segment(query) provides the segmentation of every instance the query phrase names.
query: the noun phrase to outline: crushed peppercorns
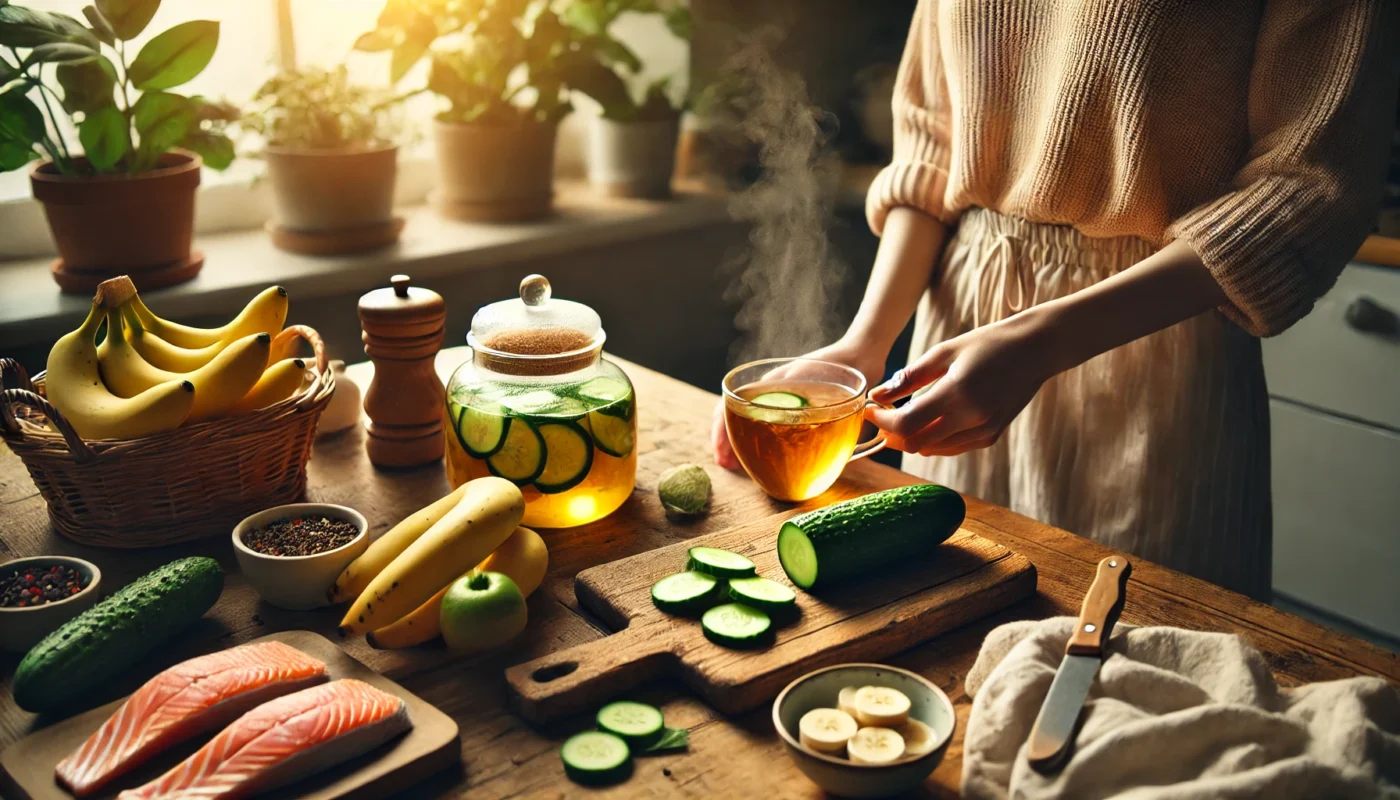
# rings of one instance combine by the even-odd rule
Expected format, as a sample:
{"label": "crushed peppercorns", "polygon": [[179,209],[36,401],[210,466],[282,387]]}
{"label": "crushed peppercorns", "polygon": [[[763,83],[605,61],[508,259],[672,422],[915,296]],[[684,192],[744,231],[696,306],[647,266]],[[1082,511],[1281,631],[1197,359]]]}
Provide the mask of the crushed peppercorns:
{"label": "crushed peppercorns", "polygon": [[63,565],[55,565],[48,567],[38,566],[28,567],[0,577],[0,608],[22,608],[38,606],[62,600],[77,594],[87,587],[88,579],[75,568]]}
{"label": "crushed peppercorns", "polygon": [[358,527],[349,521],[326,517],[307,517],[277,520],[263,527],[245,531],[242,536],[243,544],[258,553],[274,556],[302,556],[311,555],[335,549],[350,543],[359,533]]}

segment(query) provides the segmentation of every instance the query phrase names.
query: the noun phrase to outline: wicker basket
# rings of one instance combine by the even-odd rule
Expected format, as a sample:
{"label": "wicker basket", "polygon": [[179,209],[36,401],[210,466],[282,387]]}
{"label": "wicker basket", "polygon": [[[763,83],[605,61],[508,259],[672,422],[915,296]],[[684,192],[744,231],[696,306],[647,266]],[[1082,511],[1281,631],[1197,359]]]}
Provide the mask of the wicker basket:
{"label": "wicker basket", "polygon": [[319,418],[336,386],[320,338],[312,329],[297,325],[291,329],[311,343],[316,353],[316,376],[301,393],[263,409],[233,417],[195,423],[149,437],[125,440],[82,440],[59,411],[45,399],[42,372],[31,382],[22,367],[10,359],[0,359],[0,378],[9,388],[0,393],[0,437],[21,459],[47,503],[50,518],[58,532],[82,544],[118,548],[156,547],[228,533],[236,523],[253,512],[302,498],[306,485],[306,468]]}

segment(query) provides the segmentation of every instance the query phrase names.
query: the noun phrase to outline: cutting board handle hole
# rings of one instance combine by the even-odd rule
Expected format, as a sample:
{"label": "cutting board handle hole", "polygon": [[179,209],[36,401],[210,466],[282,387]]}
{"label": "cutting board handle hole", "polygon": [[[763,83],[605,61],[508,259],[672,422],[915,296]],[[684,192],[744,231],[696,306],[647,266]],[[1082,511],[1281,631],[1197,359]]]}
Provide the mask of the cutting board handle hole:
{"label": "cutting board handle hole", "polygon": [[580,664],[572,661],[567,661],[537,669],[531,675],[531,679],[538,683],[547,683],[575,672]]}

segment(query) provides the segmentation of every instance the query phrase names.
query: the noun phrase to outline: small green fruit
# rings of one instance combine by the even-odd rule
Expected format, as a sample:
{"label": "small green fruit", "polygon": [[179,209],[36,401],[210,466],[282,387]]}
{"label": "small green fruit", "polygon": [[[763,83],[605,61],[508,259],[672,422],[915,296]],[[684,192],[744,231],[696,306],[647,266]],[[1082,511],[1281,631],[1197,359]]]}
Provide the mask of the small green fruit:
{"label": "small green fruit", "polygon": [[661,475],[658,491],[661,501],[667,511],[682,514],[699,514],[704,510],[708,502],[711,485],[710,478],[702,467],[692,464],[686,464],[669,469]]}
{"label": "small green fruit", "polygon": [[525,599],[517,585],[510,577],[502,573],[474,571],[454,582],[444,596],[440,614],[442,636],[449,649],[460,654],[480,652],[501,645],[517,636],[527,624],[527,611]]}

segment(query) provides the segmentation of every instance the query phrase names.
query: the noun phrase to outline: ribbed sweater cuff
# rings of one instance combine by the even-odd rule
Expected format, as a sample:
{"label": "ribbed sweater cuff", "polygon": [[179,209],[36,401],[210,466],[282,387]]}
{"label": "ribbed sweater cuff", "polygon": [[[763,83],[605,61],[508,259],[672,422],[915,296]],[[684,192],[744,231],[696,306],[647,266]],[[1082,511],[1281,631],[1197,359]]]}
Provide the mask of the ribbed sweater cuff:
{"label": "ribbed sweater cuff", "polygon": [[[938,163],[896,160],[881,171],[868,189],[866,201],[866,216],[871,229],[877,236],[881,235],[889,209],[898,206],[913,207],[947,222],[944,197],[948,181],[948,171]],[[931,155],[942,155],[934,150]]]}

